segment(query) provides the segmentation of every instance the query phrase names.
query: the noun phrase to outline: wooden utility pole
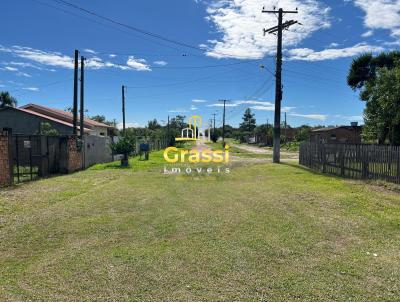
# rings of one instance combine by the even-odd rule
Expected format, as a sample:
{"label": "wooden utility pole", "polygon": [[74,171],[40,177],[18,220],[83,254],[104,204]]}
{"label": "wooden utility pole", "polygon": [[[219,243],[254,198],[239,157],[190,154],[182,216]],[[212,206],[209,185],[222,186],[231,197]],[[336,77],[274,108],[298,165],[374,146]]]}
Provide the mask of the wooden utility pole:
{"label": "wooden utility pole", "polygon": [[215,129],[216,118],[216,114],[215,113],[211,115],[213,115],[213,134],[215,134],[216,128]]}
{"label": "wooden utility pole", "polygon": [[123,123],[123,133],[125,133],[126,126],[125,113],[125,87],[126,86],[122,85],[122,107]]}
{"label": "wooden utility pole", "polygon": [[293,20],[287,21],[283,24],[283,14],[289,14],[298,13],[298,11],[284,11],[281,7],[278,11],[274,9],[271,11],[263,9],[262,13],[269,13],[278,14],[278,25],[269,29],[264,29],[264,36],[266,33],[273,34],[277,33],[277,47],[276,70],[276,82],[275,103],[274,126],[273,149],[273,163],[280,163],[280,132],[281,114],[282,88],[282,42],[283,30],[299,22]]}
{"label": "wooden utility pole", "polygon": [[84,75],[85,59],[82,55],[81,57],[81,76],[80,81],[81,79],[80,94],[80,139],[82,140],[84,137],[84,94]]}
{"label": "wooden utility pole", "polygon": [[78,71],[79,67],[78,63],[79,61],[78,57],[79,55],[79,51],[75,49],[74,62],[74,83],[73,102],[73,108],[72,112],[73,116],[73,135],[77,135],[77,124],[78,106]]}
{"label": "wooden utility pole", "polygon": [[171,143],[170,128],[170,116],[168,115],[167,130],[167,143],[169,147]]}
{"label": "wooden utility pole", "polygon": [[226,107],[226,102],[229,102],[226,100],[220,100],[220,102],[223,102],[223,125],[222,134],[223,144],[225,147],[225,123]]}
{"label": "wooden utility pole", "polygon": [[285,144],[287,141],[287,114],[285,111],[285,118],[284,122],[285,132],[284,131],[285,135]]}

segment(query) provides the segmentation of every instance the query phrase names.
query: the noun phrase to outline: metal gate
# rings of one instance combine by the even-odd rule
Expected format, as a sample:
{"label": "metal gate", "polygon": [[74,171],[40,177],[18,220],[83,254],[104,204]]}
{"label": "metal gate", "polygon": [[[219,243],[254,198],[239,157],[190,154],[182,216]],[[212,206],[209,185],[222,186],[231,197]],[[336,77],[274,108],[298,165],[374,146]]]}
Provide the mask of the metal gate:
{"label": "metal gate", "polygon": [[13,135],[13,163],[14,183],[17,183],[34,180],[40,177],[44,177],[53,174],[64,173],[66,169],[67,155],[67,138],[60,136],[43,136],[35,135],[31,136],[23,135]]}

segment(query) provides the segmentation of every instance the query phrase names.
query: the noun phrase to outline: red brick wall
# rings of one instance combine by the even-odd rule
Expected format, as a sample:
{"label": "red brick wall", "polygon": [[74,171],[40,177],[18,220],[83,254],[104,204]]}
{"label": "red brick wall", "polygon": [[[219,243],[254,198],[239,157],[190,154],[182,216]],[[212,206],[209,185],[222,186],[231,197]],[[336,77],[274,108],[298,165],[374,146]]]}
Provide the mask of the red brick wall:
{"label": "red brick wall", "polygon": [[10,151],[11,149],[9,145],[9,133],[6,131],[0,131],[0,187],[3,186],[11,185],[12,183],[11,156]]}
{"label": "red brick wall", "polygon": [[82,151],[78,149],[77,145],[77,141],[75,137],[70,137],[68,140],[68,164],[67,162],[68,169],[68,173],[71,173],[77,171],[82,170]]}

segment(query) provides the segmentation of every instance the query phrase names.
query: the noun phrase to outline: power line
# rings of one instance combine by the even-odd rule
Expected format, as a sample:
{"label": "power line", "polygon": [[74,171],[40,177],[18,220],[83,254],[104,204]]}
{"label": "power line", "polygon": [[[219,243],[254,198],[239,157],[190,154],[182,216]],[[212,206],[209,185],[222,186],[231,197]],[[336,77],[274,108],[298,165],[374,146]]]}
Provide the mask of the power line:
{"label": "power line", "polygon": [[[46,87],[62,83],[68,82],[73,78],[71,77],[67,78],[69,79],[53,82],[39,86],[40,87],[37,87],[39,90],[45,87]],[[14,96],[18,97],[23,96],[30,93],[35,92],[36,91],[28,91],[26,92],[21,94],[17,94]],[[20,91],[25,90],[24,88],[20,88],[13,91]]]}
{"label": "power line", "polygon": [[[185,42],[181,42],[143,29],[130,25],[121,22],[106,16],[97,13],[93,11],[74,4],[64,0],[51,0],[53,1],[71,7],[75,9],[104,20],[108,22],[128,29],[163,41],[173,44],[192,49],[202,52],[207,51],[207,49],[189,44]],[[242,56],[225,53],[214,51],[212,53],[224,56],[231,56],[239,58],[248,59],[248,56]]]}

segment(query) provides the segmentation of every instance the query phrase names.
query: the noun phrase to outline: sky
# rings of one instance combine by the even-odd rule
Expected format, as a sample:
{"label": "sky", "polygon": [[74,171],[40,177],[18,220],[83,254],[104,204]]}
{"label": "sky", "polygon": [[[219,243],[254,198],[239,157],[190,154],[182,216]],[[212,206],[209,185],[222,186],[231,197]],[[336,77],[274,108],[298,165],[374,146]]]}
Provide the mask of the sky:
{"label": "sky", "polygon": [[357,121],[361,123],[365,105],[345,82],[350,64],[355,57],[366,52],[376,53],[398,49],[400,44],[400,0],[223,0],[154,0],[138,1],[120,0],[116,1],[40,0],[1,0],[0,7],[2,14],[2,27],[0,41],[0,90],[9,92],[17,98],[19,105],[34,103],[62,109],[73,106],[73,56],[75,48],[86,58],[85,83],[85,102],[88,116],[105,115],[107,119],[121,122],[121,85],[127,86],[126,99],[126,118],[128,126],[145,126],[148,120],[155,118],[164,124],[169,116],[182,115],[201,115],[207,122],[215,112],[217,126],[222,124],[222,99],[230,100],[227,106],[226,122],[234,126],[238,125],[246,108],[252,109],[259,124],[273,121],[274,114],[276,35],[263,35],[263,30],[277,25],[277,17],[273,14],[262,13],[262,9],[282,8],[288,10],[298,10],[298,14],[285,15],[284,20],[296,20],[300,22],[284,32],[284,46],[282,119],[285,113],[289,125],[339,125]]}

